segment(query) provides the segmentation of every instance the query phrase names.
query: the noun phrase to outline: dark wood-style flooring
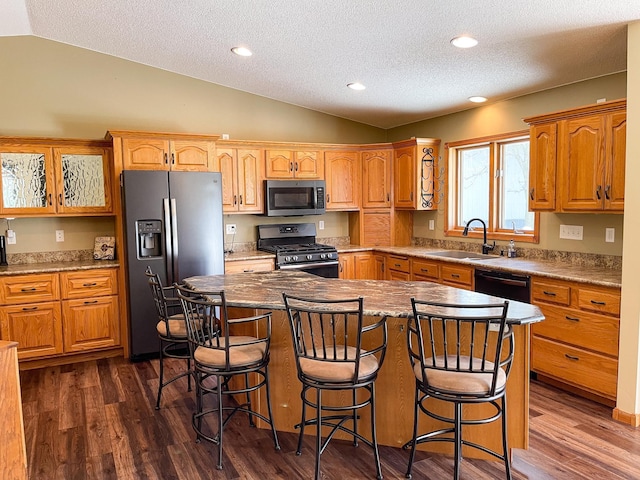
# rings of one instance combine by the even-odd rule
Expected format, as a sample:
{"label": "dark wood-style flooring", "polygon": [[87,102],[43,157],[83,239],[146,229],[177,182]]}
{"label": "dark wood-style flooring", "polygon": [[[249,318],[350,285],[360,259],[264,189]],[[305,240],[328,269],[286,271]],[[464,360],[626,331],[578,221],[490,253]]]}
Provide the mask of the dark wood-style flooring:
{"label": "dark wood-style flooring", "polygon": [[[205,441],[196,444],[189,420],[194,405],[193,393],[187,393],[185,378],[165,389],[161,411],[154,410],[158,361],[131,363],[125,359],[117,358],[21,372],[22,392],[30,480],[65,479],[189,479],[313,479],[314,457],[313,437],[308,435],[301,457],[295,454],[297,435],[289,433],[279,433],[282,451],[275,451],[269,431],[249,427],[246,416],[237,416],[226,430],[224,470],[215,470],[216,447]],[[515,450],[513,462],[513,479],[640,479],[640,430],[612,421],[610,409],[537,382],[532,382],[530,409],[530,450]],[[375,478],[372,450],[365,445],[355,448],[350,443],[334,441],[322,456],[323,478],[340,480]],[[452,479],[452,460],[448,457],[418,452],[413,479]],[[462,478],[471,480],[505,478],[501,462],[463,459]],[[380,447],[384,479],[403,478],[409,452],[388,447]],[[181,368],[183,364],[172,362],[170,368]]]}

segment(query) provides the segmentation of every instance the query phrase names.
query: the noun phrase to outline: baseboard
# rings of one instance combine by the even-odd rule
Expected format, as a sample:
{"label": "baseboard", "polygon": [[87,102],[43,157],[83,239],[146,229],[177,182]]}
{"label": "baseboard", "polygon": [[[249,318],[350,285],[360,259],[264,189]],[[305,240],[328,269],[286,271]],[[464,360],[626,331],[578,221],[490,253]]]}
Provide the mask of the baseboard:
{"label": "baseboard", "polygon": [[636,427],[640,426],[640,413],[628,413],[622,411],[616,407],[613,411],[612,418],[617,421]]}

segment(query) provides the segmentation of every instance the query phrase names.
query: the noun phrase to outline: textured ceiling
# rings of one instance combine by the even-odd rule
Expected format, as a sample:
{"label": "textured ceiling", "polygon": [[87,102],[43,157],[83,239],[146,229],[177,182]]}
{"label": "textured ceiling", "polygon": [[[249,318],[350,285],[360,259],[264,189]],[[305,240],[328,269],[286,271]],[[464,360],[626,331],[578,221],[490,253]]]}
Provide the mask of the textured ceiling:
{"label": "textured ceiling", "polygon": [[[626,23],[640,19],[640,0],[525,0],[431,0],[266,0],[81,0],[2,0],[0,7],[0,35],[30,34],[104,53],[255,94],[383,128],[388,128],[469,108],[468,96],[483,95],[492,102],[565,84],[626,70]],[[478,39],[479,46],[463,51],[450,46],[450,38],[467,33]],[[255,54],[244,59],[230,53],[231,46],[247,45]],[[346,84],[357,80],[368,87],[360,92],[346,88]]]}

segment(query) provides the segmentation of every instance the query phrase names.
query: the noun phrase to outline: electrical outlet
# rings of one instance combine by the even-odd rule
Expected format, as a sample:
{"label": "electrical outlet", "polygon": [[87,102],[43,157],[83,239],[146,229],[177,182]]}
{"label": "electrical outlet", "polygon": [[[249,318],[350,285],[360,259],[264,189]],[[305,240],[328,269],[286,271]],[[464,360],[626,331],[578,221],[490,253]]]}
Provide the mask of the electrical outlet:
{"label": "electrical outlet", "polygon": [[236,224],[227,224],[226,227],[226,233],[229,234],[235,234],[236,232]]}
{"label": "electrical outlet", "polygon": [[16,244],[16,235],[14,230],[8,229],[6,233],[7,239],[7,244]]}
{"label": "electrical outlet", "polygon": [[581,240],[583,239],[583,226],[564,225],[560,225],[560,233],[559,237],[562,239]]}
{"label": "electrical outlet", "polygon": [[434,230],[435,228],[435,222],[432,218],[430,221],[429,219],[428,226],[429,230]]}
{"label": "electrical outlet", "polygon": [[615,240],[615,228],[606,228],[605,232],[605,242],[614,242]]}
{"label": "electrical outlet", "polygon": [[319,231],[320,230],[324,230],[325,226],[325,224],[323,220],[320,220],[318,224]]}
{"label": "electrical outlet", "polygon": [[64,242],[64,230],[56,230],[56,242]]}

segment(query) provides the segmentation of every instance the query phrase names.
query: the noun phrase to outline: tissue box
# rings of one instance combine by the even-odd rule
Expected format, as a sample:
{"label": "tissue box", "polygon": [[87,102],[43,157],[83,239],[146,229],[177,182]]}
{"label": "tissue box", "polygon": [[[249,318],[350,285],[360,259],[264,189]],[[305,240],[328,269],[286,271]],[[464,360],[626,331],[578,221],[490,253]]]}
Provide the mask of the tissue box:
{"label": "tissue box", "polygon": [[95,239],[94,252],[93,256],[95,260],[113,260],[115,257],[115,237],[108,237],[96,237]]}

